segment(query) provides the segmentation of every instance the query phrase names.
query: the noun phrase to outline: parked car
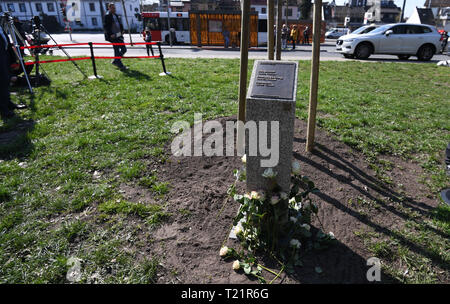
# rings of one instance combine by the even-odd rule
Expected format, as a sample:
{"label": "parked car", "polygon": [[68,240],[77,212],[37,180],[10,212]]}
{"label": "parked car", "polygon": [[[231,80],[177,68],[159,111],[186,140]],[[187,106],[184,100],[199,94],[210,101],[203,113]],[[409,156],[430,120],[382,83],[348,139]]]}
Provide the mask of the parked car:
{"label": "parked car", "polygon": [[347,34],[349,30],[346,28],[331,28],[330,30],[325,33],[325,38],[330,39],[337,39],[342,36]]}
{"label": "parked car", "polygon": [[384,54],[397,55],[399,59],[406,60],[415,55],[419,60],[426,61],[430,60],[436,54],[440,52],[441,48],[441,36],[435,27],[429,25],[419,24],[413,24],[399,23],[397,24],[389,24],[381,26],[365,34],[343,37],[336,42],[336,51],[342,54],[347,58],[367,59],[371,54]]}

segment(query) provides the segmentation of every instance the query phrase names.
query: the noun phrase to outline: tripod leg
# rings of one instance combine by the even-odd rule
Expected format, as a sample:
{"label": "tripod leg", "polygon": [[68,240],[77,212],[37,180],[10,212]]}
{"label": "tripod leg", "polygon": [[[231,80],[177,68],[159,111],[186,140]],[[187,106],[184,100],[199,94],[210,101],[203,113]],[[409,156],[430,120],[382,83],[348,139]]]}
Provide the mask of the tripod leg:
{"label": "tripod leg", "polygon": [[9,30],[10,34],[13,38],[14,42],[14,47],[16,48],[16,52],[20,63],[24,73],[25,77],[26,78],[28,87],[31,94],[34,94],[28,75],[27,70],[26,72],[24,61],[20,51],[20,49],[18,46],[17,38],[15,34],[15,29],[14,25],[10,23],[9,26]]}
{"label": "tripod leg", "polygon": [[[74,65],[83,75],[86,79],[88,77],[81,69],[77,64],[76,62],[72,61],[71,61]],[[41,26],[44,31],[52,40],[55,44],[59,44],[56,41],[45,28],[41,25]],[[63,47],[59,46],[58,48],[66,55],[68,59],[72,59],[70,55],[65,51]]]}

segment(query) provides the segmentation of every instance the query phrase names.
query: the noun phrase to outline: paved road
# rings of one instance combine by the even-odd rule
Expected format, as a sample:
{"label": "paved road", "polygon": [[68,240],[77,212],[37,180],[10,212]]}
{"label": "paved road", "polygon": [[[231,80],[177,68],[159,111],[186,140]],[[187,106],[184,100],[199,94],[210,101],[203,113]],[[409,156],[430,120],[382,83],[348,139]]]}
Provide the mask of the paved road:
{"label": "paved road", "polygon": [[[172,46],[164,45],[162,48],[165,57],[182,58],[239,58],[240,54],[239,49],[225,49],[222,47],[205,47],[201,48],[194,46]],[[52,37],[59,43],[105,42],[103,33],[78,33],[72,34],[72,41],[70,41],[69,34],[53,34]],[[294,50],[289,49],[282,53],[282,59],[293,60],[307,60],[311,59],[311,45],[300,45]],[[335,52],[335,40],[327,40],[321,46],[320,60],[349,61],[340,54]],[[89,48],[85,47],[65,47],[66,51],[72,56],[90,56]],[[266,48],[250,49],[249,56],[250,59],[266,59]],[[372,55],[367,62],[389,61],[399,62],[396,56],[384,55]],[[128,48],[127,56],[133,56],[146,55],[145,46],[135,46]],[[98,45],[95,49],[95,56],[112,56],[113,52],[112,47],[100,47]],[[435,55],[430,63],[435,63],[441,60],[447,60],[449,57],[442,55]],[[139,34],[132,34],[133,42],[144,42]],[[404,62],[415,63],[420,63],[413,57],[412,59]],[[65,55],[60,51],[54,51],[54,55]],[[125,34],[125,42],[130,42],[129,36]]]}

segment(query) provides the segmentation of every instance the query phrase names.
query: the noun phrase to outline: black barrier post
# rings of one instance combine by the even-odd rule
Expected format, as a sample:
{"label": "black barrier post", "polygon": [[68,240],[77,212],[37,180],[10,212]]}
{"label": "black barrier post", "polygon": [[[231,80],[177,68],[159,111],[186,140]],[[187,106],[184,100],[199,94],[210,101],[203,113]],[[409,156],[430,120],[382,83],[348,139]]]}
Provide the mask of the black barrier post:
{"label": "black barrier post", "polygon": [[161,46],[161,42],[159,40],[157,43],[159,51],[160,57],[162,63],[163,71],[165,72],[158,74],[161,76],[170,75],[170,72],[167,72],[165,65],[164,58],[164,56],[162,52]]}
{"label": "black barrier post", "polygon": [[103,77],[101,76],[97,75],[97,71],[96,66],[94,53],[93,44],[92,42],[88,42],[90,48],[91,58],[92,65],[93,67],[94,74],[95,75],[87,77],[90,79],[101,78]]}

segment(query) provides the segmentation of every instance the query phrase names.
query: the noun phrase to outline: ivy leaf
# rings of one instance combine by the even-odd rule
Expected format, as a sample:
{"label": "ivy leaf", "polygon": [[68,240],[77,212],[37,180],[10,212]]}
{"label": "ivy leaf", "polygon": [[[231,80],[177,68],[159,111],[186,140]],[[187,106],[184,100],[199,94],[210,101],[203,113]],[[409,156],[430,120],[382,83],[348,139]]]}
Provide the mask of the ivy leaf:
{"label": "ivy leaf", "polygon": [[295,263],[295,266],[299,266],[302,267],[303,266],[303,262],[302,261],[298,259]]}

